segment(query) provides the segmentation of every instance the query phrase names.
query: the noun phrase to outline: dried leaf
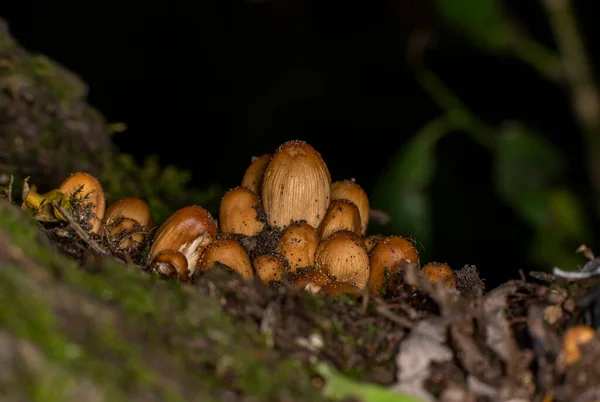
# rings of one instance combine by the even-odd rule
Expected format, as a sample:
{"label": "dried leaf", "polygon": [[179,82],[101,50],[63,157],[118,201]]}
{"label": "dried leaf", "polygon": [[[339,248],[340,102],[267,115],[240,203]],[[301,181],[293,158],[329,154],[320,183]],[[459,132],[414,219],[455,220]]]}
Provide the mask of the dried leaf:
{"label": "dried leaf", "polygon": [[425,400],[431,401],[436,400],[424,389],[424,384],[430,375],[430,365],[433,363],[442,363],[453,359],[453,354],[450,348],[446,346],[447,336],[447,331],[451,319],[442,317],[435,317],[420,321],[418,325],[413,329],[408,337],[403,341],[396,359],[398,370],[398,383],[394,387],[395,390],[418,397]]}
{"label": "dried leaf", "polygon": [[24,200],[21,207],[22,209],[31,211],[36,220],[43,222],[58,222],[60,221],[67,222],[67,218],[52,204],[54,200],[72,215],[72,207],[66,195],[58,190],[52,190],[42,195],[38,193],[35,185],[29,185],[28,181],[29,177],[24,180],[22,200]]}

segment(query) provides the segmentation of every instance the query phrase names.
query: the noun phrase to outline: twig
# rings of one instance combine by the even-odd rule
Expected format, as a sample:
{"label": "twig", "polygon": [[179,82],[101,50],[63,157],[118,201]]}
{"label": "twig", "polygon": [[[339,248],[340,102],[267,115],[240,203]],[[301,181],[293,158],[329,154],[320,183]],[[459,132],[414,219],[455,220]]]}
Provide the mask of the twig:
{"label": "twig", "polygon": [[561,63],[560,57],[552,51],[525,34],[517,32],[513,32],[512,48],[514,56],[537,71],[546,78],[556,83],[560,83],[564,82],[564,72]]}
{"label": "twig", "polygon": [[273,329],[277,316],[277,312],[279,311],[279,307],[281,300],[280,296],[275,300],[271,301],[264,310],[260,325],[260,332],[265,335],[268,348],[273,348],[274,344]]}
{"label": "twig", "polygon": [[52,205],[59,210],[60,213],[66,218],[70,225],[77,235],[97,253],[101,255],[108,256],[110,254],[102,248],[95,242],[88,235],[75,220],[68,212],[65,208],[60,205],[56,200],[52,200]]}
{"label": "twig", "polygon": [[361,308],[360,310],[363,315],[367,313],[368,306],[370,298],[370,293],[369,295],[368,287],[365,292],[363,294],[361,306]]}
{"label": "twig", "polygon": [[403,327],[409,329],[413,329],[414,325],[411,321],[399,315],[394,313],[388,309],[385,305],[380,305],[376,307],[376,312],[386,318]]}
{"label": "twig", "polygon": [[454,126],[463,130],[475,141],[486,148],[491,149],[494,145],[494,139],[497,135],[496,131],[477,118],[469,109],[433,71],[426,69],[415,70],[417,79],[422,87],[437,104],[441,108],[447,112],[446,117]]}
{"label": "twig", "polygon": [[[600,200],[600,94],[594,79],[591,66],[572,6],[572,0],[540,0],[547,12],[559,49],[567,80],[571,93],[571,102],[579,123],[583,130],[586,144],[588,169],[591,177],[591,185],[596,195],[596,199]],[[600,202],[596,205],[600,212]]]}
{"label": "twig", "polygon": [[10,178],[8,186],[8,201],[11,202],[12,202],[12,193],[13,189],[14,177],[13,175],[10,175]]}

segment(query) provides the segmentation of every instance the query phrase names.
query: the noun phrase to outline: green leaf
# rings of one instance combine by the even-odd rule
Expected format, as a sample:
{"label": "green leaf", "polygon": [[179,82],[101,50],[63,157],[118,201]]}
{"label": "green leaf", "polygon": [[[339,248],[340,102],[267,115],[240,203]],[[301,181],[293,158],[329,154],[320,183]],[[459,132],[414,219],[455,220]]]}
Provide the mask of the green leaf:
{"label": "green leaf", "polygon": [[392,160],[386,173],[381,177],[376,185],[372,200],[373,206],[386,212],[391,216],[391,221],[386,229],[393,233],[400,233],[414,237],[427,246],[431,239],[431,203],[428,191],[435,171],[435,146],[441,137],[449,131],[450,127],[446,119],[440,119],[431,122],[413,137]]}
{"label": "green leaf", "polygon": [[533,132],[519,124],[515,123],[507,127],[497,139],[495,149],[495,181],[497,190],[502,198],[508,203],[533,227],[546,226],[550,224],[550,219],[548,207],[548,198],[554,186],[559,185],[564,165],[562,155],[555,146],[544,137]]}
{"label": "green leaf", "polygon": [[326,384],[323,391],[325,397],[339,400],[347,398],[358,398],[363,402],[422,402],[422,400],[391,391],[384,387],[378,385],[361,383],[352,380],[336,372],[329,366],[323,363],[319,363],[316,367],[317,373],[324,378]]}
{"label": "green leaf", "polygon": [[509,127],[497,140],[495,151],[495,184],[500,196],[525,220],[535,233],[530,253],[532,261],[549,269],[554,266],[575,268],[578,258],[573,251],[581,244],[586,242],[590,235],[582,203],[565,184],[563,176],[564,165],[563,156],[557,148],[545,138],[518,124]]}
{"label": "green leaf", "polygon": [[510,27],[503,14],[500,0],[438,0],[438,11],[443,18],[452,25],[460,29],[472,40],[477,44],[481,46],[493,49],[500,49],[507,46],[510,40]]}

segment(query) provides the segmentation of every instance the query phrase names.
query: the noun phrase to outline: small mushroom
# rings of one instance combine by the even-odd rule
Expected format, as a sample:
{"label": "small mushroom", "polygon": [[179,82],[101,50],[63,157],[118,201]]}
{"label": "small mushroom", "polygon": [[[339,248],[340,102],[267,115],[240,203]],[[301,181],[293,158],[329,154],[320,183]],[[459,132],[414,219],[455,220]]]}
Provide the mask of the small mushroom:
{"label": "small mushroom", "polygon": [[348,282],[361,289],[365,288],[369,279],[369,256],[366,248],[360,236],[355,233],[346,230],[342,230],[334,233],[328,238],[321,242],[316,252],[315,259],[315,264],[316,268],[322,270],[326,275],[339,282]]}
{"label": "small mushroom", "polygon": [[303,290],[313,294],[320,292],[321,288],[331,282],[333,281],[326,273],[314,267],[300,269],[294,273],[293,273],[288,276],[288,281],[292,287],[299,291]]}
{"label": "small mushroom", "polygon": [[262,189],[262,199],[268,222],[271,227],[282,230],[294,221],[305,221],[314,228],[318,227],[325,214],[330,201],[330,192],[331,178],[328,168],[321,156],[314,148],[304,141],[293,140],[282,144],[275,153],[265,171]]}
{"label": "small mushroom", "polygon": [[376,246],[379,241],[385,237],[381,235],[376,234],[378,235],[370,235],[366,237],[363,238],[365,245],[366,246],[369,253],[371,253],[372,249]]}
{"label": "small mushroom", "polygon": [[422,267],[421,272],[431,283],[435,283],[440,282],[447,286],[452,288],[456,288],[456,278],[453,271],[449,265],[445,263],[435,262],[429,262]]}
{"label": "small mushroom", "polygon": [[411,263],[419,264],[419,256],[417,250],[410,241],[400,236],[388,236],[378,242],[372,250],[370,254],[370,262],[371,270],[369,282],[369,290],[374,293],[381,292],[387,292],[388,288],[390,282],[394,281],[397,276],[404,269],[404,264]]}
{"label": "small mushroom", "polygon": [[566,331],[563,338],[562,351],[562,356],[564,364],[568,366],[573,364],[580,360],[581,356],[581,346],[593,340],[596,336],[596,331],[591,327],[584,325],[574,325]]}
{"label": "small mushroom", "polygon": [[107,231],[112,238],[120,237],[124,233],[130,234],[119,243],[118,249],[130,249],[137,250],[147,237],[147,230],[154,226],[154,222],[150,207],[144,200],[134,197],[125,197],[109,205],[106,209],[104,216],[104,225]]}
{"label": "small mushroom", "polygon": [[370,208],[368,196],[362,187],[352,180],[334,181],[331,186],[331,200],[346,199],[354,203],[358,207],[361,223],[361,229],[360,234],[365,235],[368,226],[370,214],[369,210]]}
{"label": "small mushroom", "polygon": [[356,298],[363,296],[363,291],[359,288],[351,283],[345,282],[339,282],[335,281],[328,284],[324,286],[320,289],[319,294],[325,294],[329,296],[335,297],[343,295],[347,295]]}
{"label": "small mushroom", "polygon": [[258,276],[262,283],[267,284],[271,282],[277,282],[281,280],[286,270],[286,261],[281,257],[269,254],[265,254],[257,257],[251,262]]}
{"label": "small mushroom", "polygon": [[239,234],[247,236],[254,236],[261,232],[265,226],[266,222],[259,220],[258,212],[261,205],[259,198],[254,192],[244,187],[237,187],[227,191],[221,200],[219,214],[219,223],[221,232],[226,233]]}
{"label": "small mushroom", "polygon": [[[217,225],[210,213],[205,209],[199,206],[187,206],[178,210],[169,217],[158,229],[149,252],[149,268],[166,275],[170,275],[174,272],[181,272],[183,269],[181,265],[181,254],[185,257],[186,267],[190,276],[194,273],[196,266],[204,248],[216,239],[217,233]],[[155,259],[161,253],[161,266],[157,265]],[[166,264],[169,260],[169,255],[172,255],[171,268],[167,268]]]}
{"label": "small mushroom", "polygon": [[288,226],[283,232],[278,242],[278,252],[287,260],[289,267],[289,272],[296,272],[297,269],[313,266],[315,262],[315,254],[320,240],[316,230],[310,225],[304,222],[295,222]]}
{"label": "small mushroom", "polygon": [[101,183],[93,176],[84,172],[78,172],[71,175],[60,184],[58,190],[64,194],[69,198],[73,197],[82,202],[84,206],[89,203],[91,216],[89,218],[89,222],[91,226],[90,232],[97,234],[100,232],[101,224],[104,216],[106,204],[104,192]]}
{"label": "small mushroom", "polygon": [[152,265],[154,271],[166,277],[171,277],[185,282],[189,281],[188,260],[184,254],[176,250],[164,250],[166,251],[159,252],[153,260]]}
{"label": "small mushroom", "polygon": [[244,248],[236,241],[232,239],[218,239],[208,245],[202,254],[198,264],[198,271],[206,271],[214,268],[219,264],[225,265],[243,277],[251,280],[254,276],[252,264],[248,255]]}
{"label": "small mushroom", "polygon": [[242,186],[247,188],[257,194],[261,193],[263,179],[264,177],[264,173],[272,157],[271,153],[265,153],[258,157],[253,157],[251,163],[246,170],[241,183]]}
{"label": "small mushroom", "polygon": [[344,199],[336,199],[331,202],[323,219],[318,229],[321,239],[325,239],[335,232],[342,230],[348,230],[357,234],[361,234],[361,225],[360,214],[357,206],[351,201]]}

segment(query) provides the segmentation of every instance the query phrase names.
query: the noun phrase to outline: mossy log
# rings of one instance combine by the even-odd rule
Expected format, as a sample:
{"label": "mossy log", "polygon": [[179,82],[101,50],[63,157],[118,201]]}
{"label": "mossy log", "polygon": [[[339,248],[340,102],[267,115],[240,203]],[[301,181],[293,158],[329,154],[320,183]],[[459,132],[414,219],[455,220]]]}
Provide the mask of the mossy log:
{"label": "mossy log", "polygon": [[174,281],[160,280],[136,268],[105,260],[93,263],[85,269],[57,252],[34,220],[4,200],[0,200],[0,371],[0,399],[18,401],[182,401],[252,401],[323,400],[322,396],[311,384],[310,374],[295,361],[282,359],[270,348],[257,330],[235,322],[221,310],[217,302],[204,296],[193,288]]}
{"label": "mossy log", "polygon": [[87,86],[76,75],[44,56],[29,53],[10,36],[7,24],[0,18],[0,173],[16,175],[17,181],[26,176],[35,177],[38,185],[43,188],[54,188],[69,174],[75,171],[85,171],[97,175],[104,167],[113,151],[109,127],[101,114],[86,102]]}

